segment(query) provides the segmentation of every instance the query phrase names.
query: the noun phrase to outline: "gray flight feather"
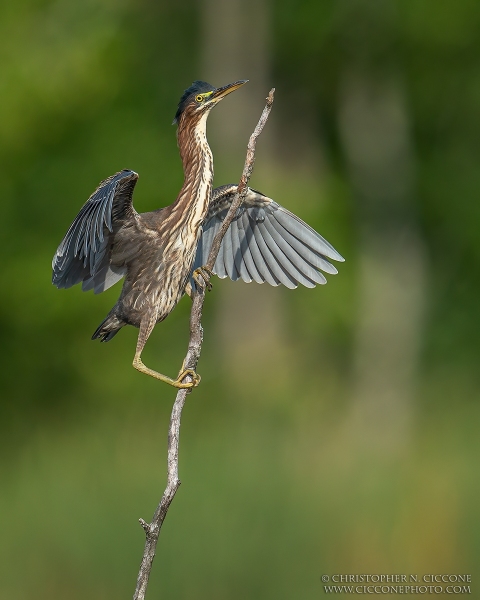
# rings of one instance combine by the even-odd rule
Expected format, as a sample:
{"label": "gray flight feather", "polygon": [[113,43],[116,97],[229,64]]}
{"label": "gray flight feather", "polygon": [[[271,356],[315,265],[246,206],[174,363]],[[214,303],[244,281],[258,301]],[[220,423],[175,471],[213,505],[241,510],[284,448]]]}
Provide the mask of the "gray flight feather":
{"label": "gray flight feather", "polygon": [[265,264],[272,274],[275,279],[280,283],[293,290],[296,286],[290,279],[284,271],[281,264],[268,247],[260,231],[259,227],[254,226],[253,229],[255,240],[262,255]]}
{"label": "gray flight feather", "polygon": [[319,234],[309,226],[284,208],[277,205],[273,211],[274,218],[288,231],[311,248],[323,255],[334,260],[342,262],[344,261],[343,257]]}
{"label": "gray flight feather", "polygon": [[282,238],[275,239],[269,232],[265,222],[258,225],[259,228],[262,235],[270,249],[276,256],[281,256],[283,253],[282,264],[290,276],[297,282],[309,288],[315,287],[315,282],[319,284],[318,277],[324,277],[312,268],[311,267],[310,279],[296,266],[301,262],[297,260],[298,255],[294,256],[292,249],[288,245]]}

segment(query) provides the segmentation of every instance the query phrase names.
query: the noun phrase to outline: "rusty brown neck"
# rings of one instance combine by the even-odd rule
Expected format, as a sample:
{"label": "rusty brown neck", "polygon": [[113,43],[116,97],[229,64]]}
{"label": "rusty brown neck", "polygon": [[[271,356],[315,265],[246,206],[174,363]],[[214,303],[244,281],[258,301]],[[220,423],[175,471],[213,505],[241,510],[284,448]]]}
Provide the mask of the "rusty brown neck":
{"label": "rusty brown neck", "polygon": [[208,113],[204,113],[199,119],[190,118],[186,115],[182,115],[177,132],[178,143],[184,171],[184,183],[174,204],[174,209],[179,209],[179,218],[182,222],[189,221],[196,231],[203,221],[207,212],[213,183],[213,156],[206,137],[206,124]]}

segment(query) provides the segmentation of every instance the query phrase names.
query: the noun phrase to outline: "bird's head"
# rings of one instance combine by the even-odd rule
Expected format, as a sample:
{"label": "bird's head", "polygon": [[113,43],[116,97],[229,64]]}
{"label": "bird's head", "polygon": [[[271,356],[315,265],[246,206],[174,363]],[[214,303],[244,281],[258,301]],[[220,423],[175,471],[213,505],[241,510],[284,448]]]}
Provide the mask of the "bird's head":
{"label": "bird's head", "polygon": [[203,114],[207,114],[214,106],[226,96],[239,88],[249,80],[240,80],[222,87],[216,88],[207,82],[201,81],[195,81],[183,94],[178,105],[178,108],[173,123],[180,123],[180,119],[199,119]]}

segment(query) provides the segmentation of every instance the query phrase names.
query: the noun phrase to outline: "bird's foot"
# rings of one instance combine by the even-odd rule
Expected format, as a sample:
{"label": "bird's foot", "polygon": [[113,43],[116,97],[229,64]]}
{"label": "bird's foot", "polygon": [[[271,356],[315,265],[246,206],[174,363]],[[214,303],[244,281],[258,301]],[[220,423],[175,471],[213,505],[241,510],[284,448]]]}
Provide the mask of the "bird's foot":
{"label": "bird's foot", "polygon": [[214,274],[210,269],[204,266],[198,268],[193,271],[192,276],[197,286],[198,287],[202,288],[206,287],[208,291],[212,291],[211,290],[213,286],[210,281],[210,279]]}
{"label": "bird's foot", "polygon": [[201,376],[196,373],[194,369],[186,368],[185,365],[185,358],[182,363],[182,366],[177,377],[177,381],[181,382],[187,375],[192,377],[192,387],[197,387],[201,380]]}
{"label": "bird's foot", "polygon": [[[183,379],[187,376],[191,376],[193,381],[188,383],[188,384],[191,388],[196,387],[200,384],[201,380],[201,376],[194,371],[196,370],[190,369],[182,369],[179,374],[176,381],[181,383]],[[182,387],[186,384],[181,384],[181,388]]]}
{"label": "bird's foot", "polygon": [[[186,369],[182,367],[177,379],[173,379],[145,366],[140,358],[141,357],[135,357],[133,363],[134,368],[143,373],[151,376],[178,389],[191,389],[199,385],[201,378],[193,369]],[[183,382],[183,379],[187,376],[193,377],[191,382]]]}

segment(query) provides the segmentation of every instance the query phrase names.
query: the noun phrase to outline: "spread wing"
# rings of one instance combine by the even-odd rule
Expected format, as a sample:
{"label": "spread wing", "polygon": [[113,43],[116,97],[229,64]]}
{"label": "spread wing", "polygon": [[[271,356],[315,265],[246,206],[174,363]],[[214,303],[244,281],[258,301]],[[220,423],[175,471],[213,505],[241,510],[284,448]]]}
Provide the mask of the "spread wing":
{"label": "spread wing", "polygon": [[94,288],[95,293],[99,293],[107,289],[124,276],[125,268],[110,265],[110,257],[115,235],[119,228],[137,215],[132,203],[132,194],[139,176],[134,171],[123,170],[103,181],[84,205],[71,225],[53,257],[52,266],[53,271],[52,283],[59,288],[68,288],[82,281],[83,292]]}
{"label": "spread wing", "polygon": [[[321,236],[306,223],[271,199],[259,192],[249,188],[244,204],[239,208],[222,242],[213,272],[221,278],[228,277],[233,280],[241,279],[246,282],[254,281],[260,283],[267,282],[275,287],[282,284],[289,288],[294,289],[300,284],[310,288],[326,283],[326,279],[321,272],[336,274],[338,270],[327,260],[344,261],[343,257]],[[206,263],[215,236],[218,232],[233,200],[237,186],[230,184],[215,189],[212,194],[212,199],[199,243],[193,269],[198,268]]]}

